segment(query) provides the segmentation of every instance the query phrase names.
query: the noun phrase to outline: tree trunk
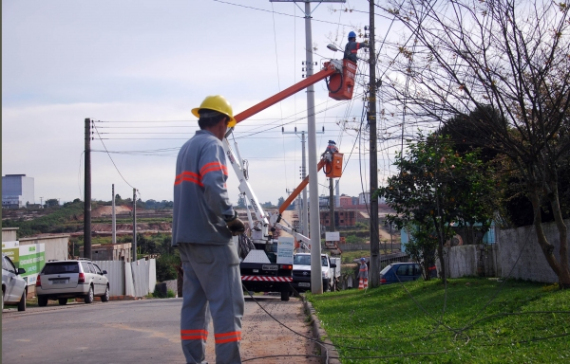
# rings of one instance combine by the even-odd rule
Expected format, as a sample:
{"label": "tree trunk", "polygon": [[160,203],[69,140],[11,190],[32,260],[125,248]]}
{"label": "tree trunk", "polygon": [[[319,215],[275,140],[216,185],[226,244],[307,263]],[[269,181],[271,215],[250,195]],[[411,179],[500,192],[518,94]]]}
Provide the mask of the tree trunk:
{"label": "tree trunk", "polygon": [[437,219],[434,216],[433,220],[438,238],[438,254],[440,262],[441,270],[441,277],[443,284],[447,283],[447,279],[445,263],[443,245],[444,247],[444,233],[439,227]]}
{"label": "tree trunk", "polygon": [[552,209],[559,235],[560,243],[559,251],[560,255],[560,271],[558,274],[560,289],[566,289],[570,288],[570,274],[568,254],[568,232],[566,224],[564,222],[559,201],[559,195],[557,183],[553,183],[551,187],[552,192],[549,196]]}
{"label": "tree trunk", "polygon": [[[534,214],[534,219],[533,223],[536,231],[536,235],[540,246],[549,265],[558,277],[560,287],[566,287],[567,279],[568,270],[566,267],[566,273],[565,275],[561,266],[554,255],[554,246],[547,241],[542,225],[541,216],[540,198],[539,196],[538,187],[534,187],[530,195],[530,196]],[[561,257],[561,260],[568,260],[567,255],[567,248],[563,248],[566,255]],[[567,241],[561,241],[561,251],[563,246],[567,246]],[[559,232],[566,237],[566,230],[565,233]],[[562,221],[565,230],[565,226]]]}

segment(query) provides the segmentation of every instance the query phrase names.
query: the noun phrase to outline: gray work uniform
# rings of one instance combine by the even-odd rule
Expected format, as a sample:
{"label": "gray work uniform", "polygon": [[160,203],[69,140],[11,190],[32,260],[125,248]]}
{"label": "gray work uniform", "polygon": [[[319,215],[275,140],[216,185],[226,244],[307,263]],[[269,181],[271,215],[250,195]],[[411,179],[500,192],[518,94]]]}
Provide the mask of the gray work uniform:
{"label": "gray work uniform", "polygon": [[224,216],[234,216],[234,211],[230,203],[226,189],[227,171],[225,160],[225,155],[221,141],[210,132],[205,130],[198,130],[193,138],[183,145],[178,155],[174,191],[173,230],[172,244],[179,248],[184,273],[183,290],[183,304],[181,314],[181,336],[183,352],[188,363],[205,363],[205,350],[210,314],[213,320],[216,349],[216,363],[225,364],[241,363],[239,345],[241,338],[241,322],[244,310],[244,301],[236,246],[231,242],[232,235],[225,223]]}
{"label": "gray work uniform", "polygon": [[357,62],[357,53],[360,48],[369,46],[365,43],[361,43],[353,41],[349,41],[345,46],[344,59],[347,59],[354,62]]}

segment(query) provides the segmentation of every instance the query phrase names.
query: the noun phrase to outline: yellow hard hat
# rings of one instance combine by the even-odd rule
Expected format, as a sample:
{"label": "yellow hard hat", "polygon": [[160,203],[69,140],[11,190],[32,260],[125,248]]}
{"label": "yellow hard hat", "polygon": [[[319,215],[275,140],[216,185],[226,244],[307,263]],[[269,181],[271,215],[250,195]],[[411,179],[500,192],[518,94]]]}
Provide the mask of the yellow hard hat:
{"label": "yellow hard hat", "polygon": [[228,127],[232,127],[236,125],[237,122],[233,116],[233,111],[231,106],[224,97],[219,95],[213,96],[207,96],[198,108],[191,109],[192,114],[199,118],[199,110],[203,109],[207,109],[216,111],[222,113],[230,118],[228,125]]}

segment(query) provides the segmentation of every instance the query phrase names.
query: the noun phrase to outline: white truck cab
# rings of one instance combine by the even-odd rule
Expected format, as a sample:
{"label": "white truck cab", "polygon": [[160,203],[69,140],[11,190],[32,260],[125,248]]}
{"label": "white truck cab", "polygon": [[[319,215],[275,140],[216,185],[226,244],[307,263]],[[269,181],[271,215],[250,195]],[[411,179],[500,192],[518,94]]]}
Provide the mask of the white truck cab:
{"label": "white truck cab", "polygon": [[[309,291],[311,288],[311,253],[296,253],[293,258],[293,278],[292,287],[299,292]],[[334,263],[327,254],[321,254],[321,274],[323,282],[323,292],[335,290],[337,278],[340,277],[340,264]],[[339,260],[341,258],[335,258]]]}

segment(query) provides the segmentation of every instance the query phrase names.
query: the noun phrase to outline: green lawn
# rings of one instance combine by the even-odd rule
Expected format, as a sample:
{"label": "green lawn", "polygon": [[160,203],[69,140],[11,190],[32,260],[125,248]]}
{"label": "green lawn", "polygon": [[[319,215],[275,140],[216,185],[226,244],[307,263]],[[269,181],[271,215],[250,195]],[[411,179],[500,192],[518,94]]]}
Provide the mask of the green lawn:
{"label": "green lawn", "polygon": [[480,278],[450,279],[446,292],[440,280],[410,282],[404,285],[392,284],[364,291],[352,290],[317,295],[306,294],[316,311],[321,324],[338,350],[342,363],[562,363],[570,362],[570,290],[560,291],[551,286],[517,281],[502,282]]}

